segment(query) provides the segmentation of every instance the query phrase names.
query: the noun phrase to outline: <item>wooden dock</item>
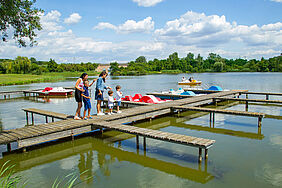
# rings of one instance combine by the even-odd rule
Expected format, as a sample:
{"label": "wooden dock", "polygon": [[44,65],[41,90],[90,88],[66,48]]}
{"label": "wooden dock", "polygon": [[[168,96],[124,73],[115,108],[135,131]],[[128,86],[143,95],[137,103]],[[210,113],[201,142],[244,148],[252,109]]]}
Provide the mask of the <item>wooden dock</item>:
{"label": "wooden dock", "polygon": [[27,108],[29,109],[23,109],[24,112],[26,112],[26,117],[27,125],[29,125],[29,112],[31,115],[32,125],[34,125],[34,114],[36,114],[40,115],[45,116],[46,122],[47,124],[48,122],[48,117],[52,118],[52,122],[54,122],[55,117],[57,119],[64,120],[70,118],[74,117],[73,116],[69,116],[65,114],[62,113],[52,112],[44,110],[32,108]]}
{"label": "wooden dock", "polygon": [[238,98],[222,97],[217,97],[213,99],[218,100],[225,100],[236,101],[240,101],[248,103],[249,102],[265,103],[271,103],[282,104],[282,101],[280,100],[270,100],[254,99],[250,99]]}
{"label": "wooden dock", "polygon": [[[4,96],[3,97],[4,100],[12,98],[11,97],[11,95],[19,94],[23,94],[24,97],[38,97],[40,93],[42,95],[46,95],[44,93],[40,92],[41,91],[44,89],[32,89],[28,90],[20,90],[8,91],[4,91],[0,92],[0,96]],[[65,89],[75,89],[72,87],[65,87]],[[46,96],[48,96],[48,95],[47,93]]]}
{"label": "wooden dock", "polygon": [[[171,108],[181,106],[181,108],[190,107],[194,107],[200,104],[206,104],[210,102],[215,98],[220,97],[226,97],[236,95],[243,90],[235,91],[225,91],[193,97],[152,105],[140,106],[133,108],[123,110],[123,113],[109,116],[93,116],[95,119],[84,121],[86,120],[77,120],[69,119],[68,115],[35,109],[24,109],[27,115],[28,113],[37,114],[44,115],[46,118],[46,124],[31,126],[10,130],[6,130],[0,133],[0,144],[7,144],[7,150],[10,151],[12,142],[17,142],[19,148],[23,148],[23,151],[27,147],[67,137],[72,137],[73,139],[75,135],[86,133],[99,129],[102,133],[104,128],[105,129],[113,130],[134,135],[136,136],[136,144],[139,149],[139,137],[143,137],[143,147],[146,151],[146,138],[148,138],[170,142],[198,148],[199,150],[198,160],[202,162],[202,149],[205,149],[205,159],[208,155],[208,149],[216,142],[213,140],[185,135],[171,133],[155,130],[126,125],[123,123],[133,122],[152,118],[172,113]],[[48,117],[51,117],[53,122],[55,118],[64,120],[48,123]],[[34,118],[32,122],[34,123]]]}
{"label": "wooden dock", "polygon": [[247,116],[254,117],[258,117],[258,127],[261,127],[261,122],[263,117],[265,117],[265,115],[264,113],[250,112],[240,111],[230,110],[214,109],[210,108],[194,107],[190,107],[174,106],[176,107],[171,107],[172,110],[189,110],[194,111],[209,112],[210,114],[210,122],[213,122],[214,125],[215,119],[215,113],[227,114],[232,115]]}
{"label": "wooden dock", "polygon": [[248,95],[265,95],[266,100],[269,100],[269,96],[282,96],[282,93],[267,92],[254,92],[246,91],[248,92],[243,92],[239,94],[245,94],[247,99],[248,97]]}

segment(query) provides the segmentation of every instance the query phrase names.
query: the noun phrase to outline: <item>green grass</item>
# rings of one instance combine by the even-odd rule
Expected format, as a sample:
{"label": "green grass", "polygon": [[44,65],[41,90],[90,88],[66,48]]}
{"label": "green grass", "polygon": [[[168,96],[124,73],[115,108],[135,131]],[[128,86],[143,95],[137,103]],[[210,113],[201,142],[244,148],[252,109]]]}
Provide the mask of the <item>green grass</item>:
{"label": "green grass", "polygon": [[[42,82],[54,82],[64,80],[68,77],[78,77],[83,73],[79,72],[65,72],[59,73],[56,72],[52,73],[45,73],[41,75],[23,74],[0,74],[0,86],[11,85],[19,85],[35,83]],[[88,74],[91,75],[96,75],[99,73],[95,72],[92,72]]]}
{"label": "green grass", "polygon": [[[16,166],[11,164],[10,165],[10,161],[6,161],[0,169],[0,187],[3,188],[16,188],[14,187],[22,188],[27,187],[28,181],[28,180],[29,179],[25,180],[21,176],[17,175],[13,169]],[[73,172],[69,174],[64,177],[57,177],[53,183],[51,188],[71,188],[75,187],[88,180],[93,179],[93,176],[89,176],[84,179],[86,180],[80,181],[78,177],[88,172],[90,170],[86,170],[81,173],[77,175],[75,172]],[[33,177],[28,177],[31,178]]]}

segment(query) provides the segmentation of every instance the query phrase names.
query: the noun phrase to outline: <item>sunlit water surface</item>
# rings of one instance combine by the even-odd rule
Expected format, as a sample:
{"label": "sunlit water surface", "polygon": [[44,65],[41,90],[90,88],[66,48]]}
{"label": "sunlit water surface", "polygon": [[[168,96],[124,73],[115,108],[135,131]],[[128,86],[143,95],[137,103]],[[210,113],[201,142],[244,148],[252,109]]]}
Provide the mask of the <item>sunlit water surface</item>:
{"label": "sunlit water surface", "polygon": [[[209,115],[190,112],[186,112],[178,115],[156,119],[151,122],[140,123],[135,126],[217,140],[215,144],[209,151],[209,160],[200,166],[197,161],[198,149],[182,145],[147,139],[147,149],[144,154],[142,143],[140,150],[136,151],[135,138],[131,135],[111,131],[86,137],[77,138],[73,141],[69,140],[37,147],[25,153],[14,153],[10,154],[4,153],[0,161],[2,165],[6,160],[11,160],[10,164],[15,164],[15,170],[17,174],[28,180],[28,187],[50,187],[58,176],[61,180],[70,173],[77,174],[79,187],[282,187],[282,120],[266,118],[263,120],[261,133],[257,128],[257,118],[216,114],[216,120],[214,128],[209,128]],[[282,73],[204,73],[200,74],[187,75],[203,81],[204,86],[218,85],[225,89],[247,89],[251,91],[272,92],[282,92]],[[76,107],[74,98],[51,99],[47,101],[30,97],[6,100],[0,100],[0,126],[4,130],[23,127],[26,123],[25,114],[22,109],[31,107],[69,114],[74,114]],[[170,88],[177,89],[177,82],[185,75],[153,75],[134,77],[112,77],[107,79],[106,83],[113,88],[118,84],[122,86],[122,91],[127,95],[137,93],[145,94],[148,92],[169,90]],[[73,87],[76,79],[70,79],[64,82],[48,83],[40,83],[21,86],[12,86],[0,87],[1,91],[43,88],[49,86],[54,87],[58,86]],[[261,112],[277,117],[282,116],[282,105],[250,105],[248,111]],[[222,103],[222,108],[236,110],[245,110],[245,104]],[[44,123],[45,119],[41,116],[35,116],[36,124]],[[96,113],[95,108],[95,101],[92,101],[92,113]],[[264,96],[249,96],[249,98],[264,98]],[[270,98],[280,100],[282,97],[271,96]],[[6,146],[1,146],[1,151],[6,152]]]}

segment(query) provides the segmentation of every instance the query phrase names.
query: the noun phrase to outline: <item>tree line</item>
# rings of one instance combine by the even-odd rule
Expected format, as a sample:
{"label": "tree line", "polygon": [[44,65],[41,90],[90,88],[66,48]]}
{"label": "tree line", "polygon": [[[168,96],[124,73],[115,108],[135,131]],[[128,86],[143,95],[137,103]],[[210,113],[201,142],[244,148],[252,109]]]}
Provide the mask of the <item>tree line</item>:
{"label": "tree line", "polygon": [[175,52],[166,59],[161,60],[157,59],[147,61],[143,55],[139,57],[134,61],[129,62],[127,67],[120,67],[117,62],[110,63],[111,67],[110,66],[111,75],[142,75],[156,72],[169,73],[175,73],[198,72],[282,72],[282,56],[273,57],[268,59],[261,58],[261,60],[252,59],[250,60],[239,58],[235,59],[231,59],[223,58],[219,55],[211,52],[205,60],[199,53],[196,57],[193,53],[188,53],[186,57],[180,58],[179,57],[177,52]]}
{"label": "tree line", "polygon": [[38,61],[34,58],[30,58],[18,56],[15,60],[5,59],[0,59],[0,73],[5,74],[35,74],[39,75],[43,73],[54,72],[78,72],[95,71],[99,64],[95,63],[87,62],[89,63],[83,63],[83,62],[79,64],[75,63],[63,63],[59,64],[53,59],[48,60],[50,61]]}

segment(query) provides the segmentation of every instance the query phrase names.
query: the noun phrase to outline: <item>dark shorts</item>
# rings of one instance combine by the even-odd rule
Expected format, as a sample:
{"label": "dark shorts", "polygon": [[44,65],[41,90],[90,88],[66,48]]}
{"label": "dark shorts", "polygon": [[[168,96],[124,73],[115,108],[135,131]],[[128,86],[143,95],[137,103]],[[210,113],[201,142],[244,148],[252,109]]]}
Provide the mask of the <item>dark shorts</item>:
{"label": "dark shorts", "polygon": [[96,89],[95,94],[95,100],[102,100],[100,101],[104,100],[103,95],[103,91],[101,91],[102,95],[97,95],[99,94],[99,90]]}
{"label": "dark shorts", "polygon": [[82,102],[82,95],[81,97],[82,92],[80,90],[76,89],[75,92],[75,98],[76,102]]}
{"label": "dark shorts", "polygon": [[117,101],[117,106],[121,106],[121,101]]}
{"label": "dark shorts", "polygon": [[85,111],[89,109],[91,109],[91,104],[90,100],[83,100],[84,104],[84,107]]}

